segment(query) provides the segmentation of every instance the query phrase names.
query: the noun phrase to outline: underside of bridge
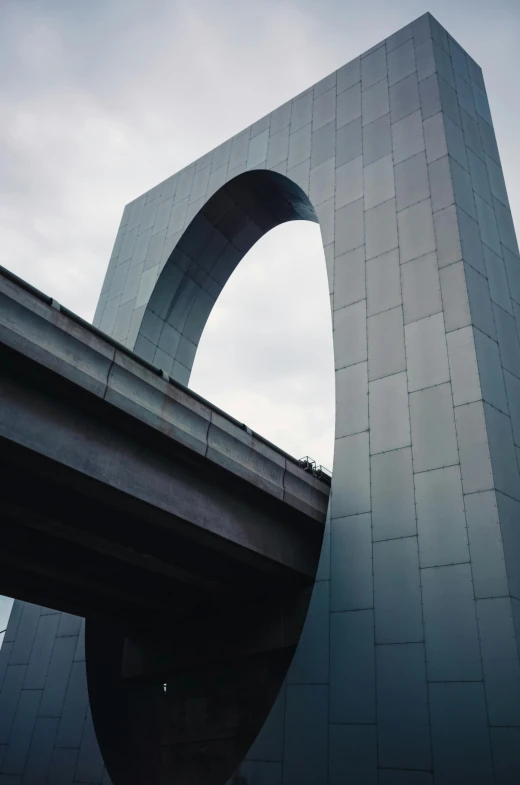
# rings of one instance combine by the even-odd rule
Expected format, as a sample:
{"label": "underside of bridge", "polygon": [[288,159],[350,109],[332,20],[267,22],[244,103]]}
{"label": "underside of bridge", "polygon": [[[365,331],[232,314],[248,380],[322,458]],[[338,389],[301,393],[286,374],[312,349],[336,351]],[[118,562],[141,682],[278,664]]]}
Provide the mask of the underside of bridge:
{"label": "underside of bridge", "polygon": [[248,749],[267,716],[289,666],[305,620],[322,541],[329,485],[298,468],[298,463],[142,361],[6,274],[0,278],[0,469],[3,483],[0,593],[87,617],[86,648],[90,700],[98,739],[113,780],[126,783],[216,782],[225,780]]}

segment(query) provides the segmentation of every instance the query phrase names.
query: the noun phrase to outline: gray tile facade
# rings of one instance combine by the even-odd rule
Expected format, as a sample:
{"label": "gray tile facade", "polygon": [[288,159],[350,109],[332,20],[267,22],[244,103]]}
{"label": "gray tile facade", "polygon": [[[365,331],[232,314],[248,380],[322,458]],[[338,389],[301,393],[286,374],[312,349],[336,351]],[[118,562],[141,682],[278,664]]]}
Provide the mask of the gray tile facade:
{"label": "gray tile facade", "polygon": [[[224,185],[242,176],[246,203],[256,202],[246,183],[254,168],[271,172],[274,202],[280,189],[289,188],[296,215],[320,222],[326,255],[333,314],[337,401],[336,446],[330,515],[313,599],[302,638],[284,689],[239,772],[249,785],[338,785],[348,782],[386,785],[520,782],[520,472],[520,258],[480,68],[428,13],[126,207],[93,323],[184,384],[188,381],[200,334],[218,294],[246,251],[261,234],[292,215],[270,215],[255,203],[255,222],[247,209],[232,211],[218,201]],[[16,601],[0,660],[0,782],[107,783],[88,714],[79,624]]]}
{"label": "gray tile facade", "polygon": [[0,657],[0,744],[5,745],[0,771],[6,782],[15,783],[65,785],[88,782],[106,785],[110,782],[94,739],[95,758],[98,762],[99,776],[93,779],[82,778],[80,757],[91,754],[86,748],[89,738],[89,716],[84,647],[84,621],[77,617],[15,600]]}

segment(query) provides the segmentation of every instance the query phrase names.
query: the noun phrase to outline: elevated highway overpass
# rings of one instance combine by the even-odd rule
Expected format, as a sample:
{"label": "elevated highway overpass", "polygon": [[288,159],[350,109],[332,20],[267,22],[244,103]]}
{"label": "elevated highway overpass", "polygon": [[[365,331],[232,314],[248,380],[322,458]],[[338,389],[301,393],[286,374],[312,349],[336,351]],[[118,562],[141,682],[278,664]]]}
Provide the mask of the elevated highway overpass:
{"label": "elevated highway overpass", "polygon": [[248,748],[262,724],[283,679],[301,633],[318,564],[331,483],[301,469],[296,460],[53,301],[6,271],[0,272],[0,468],[2,479],[0,573],[0,593],[83,616],[87,618],[87,669],[91,709],[103,756],[117,782],[160,782],[166,770],[173,778],[208,770],[219,776]]}

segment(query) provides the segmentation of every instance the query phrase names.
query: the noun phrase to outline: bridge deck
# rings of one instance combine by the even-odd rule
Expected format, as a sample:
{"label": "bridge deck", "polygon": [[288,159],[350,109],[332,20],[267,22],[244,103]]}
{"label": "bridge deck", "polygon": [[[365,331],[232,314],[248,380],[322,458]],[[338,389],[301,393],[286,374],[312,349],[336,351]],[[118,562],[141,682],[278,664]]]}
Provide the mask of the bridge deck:
{"label": "bridge deck", "polygon": [[312,583],[316,571],[330,486],[301,470],[292,458],[180,384],[174,383],[152,366],[9,273],[0,271],[0,459],[3,482],[0,592],[82,615],[100,614],[120,618],[155,618],[166,612],[188,616],[196,606],[213,598],[255,596]]}

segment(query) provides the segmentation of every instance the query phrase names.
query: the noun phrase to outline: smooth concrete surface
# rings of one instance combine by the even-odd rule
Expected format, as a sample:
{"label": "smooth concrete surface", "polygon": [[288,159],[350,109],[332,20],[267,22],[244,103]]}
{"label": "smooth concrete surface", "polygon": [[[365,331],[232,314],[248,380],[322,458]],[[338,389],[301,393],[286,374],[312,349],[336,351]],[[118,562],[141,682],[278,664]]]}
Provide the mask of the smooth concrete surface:
{"label": "smooth concrete surface", "polygon": [[[338,785],[342,783],[510,785],[520,780],[520,474],[519,386],[520,259],[481,68],[428,13],[126,206],[96,312],[94,324],[186,384],[200,336],[212,307],[230,274],[257,238],[282,221],[305,217],[320,223],[326,256],[334,330],[337,428],[330,516],[308,617],[290,670],[267,722],[233,779],[248,785]],[[40,742],[37,701],[24,686],[29,655],[1,653],[8,672],[0,696],[6,749],[2,771],[35,783],[25,766],[31,742],[53,762],[66,754],[52,731]],[[15,621],[42,612],[16,602],[8,641],[35,641],[36,623]],[[93,733],[89,724],[70,748],[70,759],[78,762]],[[102,767],[86,777],[73,765],[63,782],[102,782]],[[347,413],[351,399],[359,408],[358,428]],[[58,724],[63,713],[57,700],[53,717]],[[50,648],[60,640],[51,631]]]}
{"label": "smooth concrete surface", "polygon": [[[12,362],[35,361],[34,370],[40,365],[56,374],[57,383],[66,380],[73,383],[78,393],[87,392],[106,402],[108,411],[116,409],[129,415],[155,431],[166,436],[175,444],[205,458],[208,465],[215,464],[276,499],[320,522],[324,522],[328,496],[326,484],[300,468],[296,460],[202,398],[116,343],[105,338],[81,320],[57,309],[55,303],[48,304],[42,296],[26,290],[14,277],[2,274],[0,269],[0,345],[9,351]],[[40,440],[28,431],[24,437],[21,426],[10,423],[5,416],[0,435],[14,442],[16,435],[23,446],[46,453],[49,458],[59,460],[57,445]],[[93,476],[108,483],[112,481],[106,472],[96,474],[96,466],[74,466],[72,456],[61,457],[73,468],[91,472]],[[123,483],[127,479],[114,472],[113,482]],[[120,487],[127,493],[138,493],[134,487]]]}
{"label": "smooth concrete surface", "polygon": [[[18,584],[8,585],[13,572],[22,582],[24,569],[31,574],[25,599],[44,601],[66,611],[90,615],[98,607],[112,608],[113,589],[103,593],[105,563],[111,558],[107,579],[111,582],[111,570],[131,565],[131,583],[139,583],[140,607],[146,607],[147,575],[163,580],[155,589],[149,611],[164,609],[176,583],[211,591],[256,590],[264,583],[299,586],[313,581],[317,566],[329,494],[329,485],[301,469],[295,460],[272,447],[180,385],[172,383],[125,350],[53,307],[5,276],[0,276],[0,349],[4,378],[0,390],[0,453],[6,485],[4,495],[4,531],[0,591],[20,597]],[[69,576],[71,560],[82,565],[86,592],[75,593],[81,575]],[[219,566],[213,572],[208,562],[209,554],[218,554]],[[163,537],[163,552],[155,553],[149,546]],[[43,586],[50,571],[52,576],[47,598]],[[34,493],[24,499],[23,486],[30,485]],[[122,595],[124,576],[119,576],[118,595]]]}

